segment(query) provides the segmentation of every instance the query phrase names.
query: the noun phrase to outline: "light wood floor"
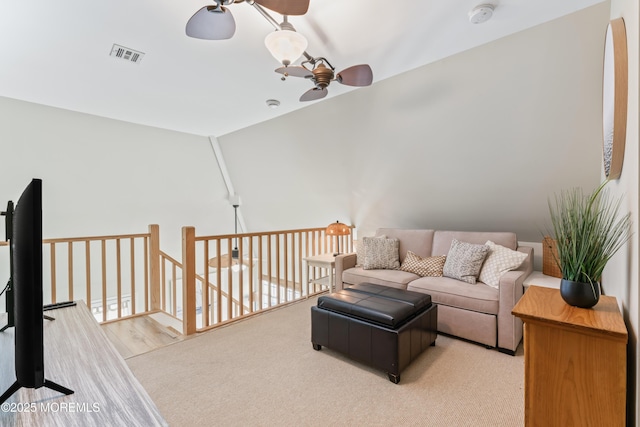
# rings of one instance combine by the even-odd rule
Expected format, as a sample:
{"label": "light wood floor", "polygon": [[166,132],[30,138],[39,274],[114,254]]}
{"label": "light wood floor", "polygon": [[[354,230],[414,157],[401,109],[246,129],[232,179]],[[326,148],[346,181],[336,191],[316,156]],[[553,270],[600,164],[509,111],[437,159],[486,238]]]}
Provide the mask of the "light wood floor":
{"label": "light wood floor", "polygon": [[148,352],[155,349],[178,342],[182,341],[185,337],[172,328],[167,328],[154,319],[149,316],[138,316],[101,325],[101,327],[114,346],[124,359]]}
{"label": "light wood floor", "polygon": [[[43,320],[45,378],[72,390],[72,394],[65,394],[47,387],[32,388],[22,387],[12,394],[0,410],[0,426],[25,427],[38,426],[57,427],[148,426],[168,426],[145,390],[132,373],[120,354],[108,340],[85,305],[77,305],[48,311],[47,315],[56,320]],[[10,328],[0,334],[0,393],[10,389],[11,384],[17,382],[14,360],[15,328]],[[0,324],[5,324],[4,319],[0,315]]]}

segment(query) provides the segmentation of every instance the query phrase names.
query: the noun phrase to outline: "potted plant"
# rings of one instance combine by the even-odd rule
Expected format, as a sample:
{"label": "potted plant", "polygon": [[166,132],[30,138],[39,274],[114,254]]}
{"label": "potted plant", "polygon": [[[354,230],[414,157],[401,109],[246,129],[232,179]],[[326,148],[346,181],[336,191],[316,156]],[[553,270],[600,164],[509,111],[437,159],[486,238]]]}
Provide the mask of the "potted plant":
{"label": "potted plant", "polygon": [[553,201],[549,199],[549,205],[553,234],[556,241],[558,256],[555,260],[562,273],[560,292],[564,301],[573,306],[589,308],[597,304],[600,296],[600,281],[604,268],[613,255],[627,242],[631,235],[631,224],[630,213],[620,216],[619,212],[622,199],[611,200],[608,193],[604,188],[608,181],[604,182],[590,194],[584,194],[580,187],[562,191]]}

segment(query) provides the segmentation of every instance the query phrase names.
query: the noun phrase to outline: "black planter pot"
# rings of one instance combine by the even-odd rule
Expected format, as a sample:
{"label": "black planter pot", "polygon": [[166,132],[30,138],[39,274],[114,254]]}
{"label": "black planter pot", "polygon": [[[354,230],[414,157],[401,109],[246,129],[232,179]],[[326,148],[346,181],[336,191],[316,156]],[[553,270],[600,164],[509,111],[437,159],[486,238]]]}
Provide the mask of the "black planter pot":
{"label": "black planter pot", "polygon": [[566,303],[573,306],[583,308],[590,308],[598,303],[600,295],[600,286],[599,282],[595,282],[593,287],[588,283],[576,282],[564,279],[561,279],[560,292],[561,296]]}

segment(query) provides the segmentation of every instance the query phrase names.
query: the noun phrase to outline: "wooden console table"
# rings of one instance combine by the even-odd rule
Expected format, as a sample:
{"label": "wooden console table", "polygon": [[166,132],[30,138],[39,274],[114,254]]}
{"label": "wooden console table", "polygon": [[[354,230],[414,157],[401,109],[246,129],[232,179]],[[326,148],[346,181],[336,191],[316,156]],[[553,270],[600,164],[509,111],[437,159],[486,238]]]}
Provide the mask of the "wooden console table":
{"label": "wooden console table", "polygon": [[626,404],[626,359],[627,331],[615,298],[602,295],[598,304],[590,310],[570,306],[563,301],[558,290],[531,285],[511,313],[523,319],[524,325],[525,378],[525,426],[625,426]]}
{"label": "wooden console table", "polygon": [[[0,407],[0,426],[26,427],[31,426],[88,426],[140,426],[159,427],[168,425],[147,393],[110,342],[83,302],[79,302],[76,306],[47,311],[47,315],[56,319],[44,321],[44,357],[45,377],[74,391],[70,396],[42,387],[38,389],[22,388]],[[15,380],[14,359],[14,327],[0,333],[0,393],[4,392]],[[0,315],[0,326],[6,323],[5,316]]]}

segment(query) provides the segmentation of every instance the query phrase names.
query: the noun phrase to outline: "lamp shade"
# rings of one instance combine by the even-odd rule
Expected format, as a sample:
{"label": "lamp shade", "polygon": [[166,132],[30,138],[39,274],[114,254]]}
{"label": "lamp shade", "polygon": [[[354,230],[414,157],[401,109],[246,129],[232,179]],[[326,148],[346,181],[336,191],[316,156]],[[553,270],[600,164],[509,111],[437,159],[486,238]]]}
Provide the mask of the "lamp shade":
{"label": "lamp shade", "polygon": [[234,18],[227,8],[220,6],[216,7],[212,6],[206,6],[197,11],[188,21],[186,27],[186,32],[187,36],[200,39],[211,40],[216,40],[229,39],[234,35],[236,27]]}
{"label": "lamp shade", "polygon": [[265,39],[265,44],[270,53],[281,63],[286,66],[287,66],[297,60],[303,53],[306,49],[308,44],[306,38],[302,35],[294,31],[284,29],[269,33]]}
{"label": "lamp shade", "polygon": [[350,233],[350,227],[344,224],[337,221],[336,222],[329,225],[326,229],[326,234],[330,236],[338,236],[349,235]]}

